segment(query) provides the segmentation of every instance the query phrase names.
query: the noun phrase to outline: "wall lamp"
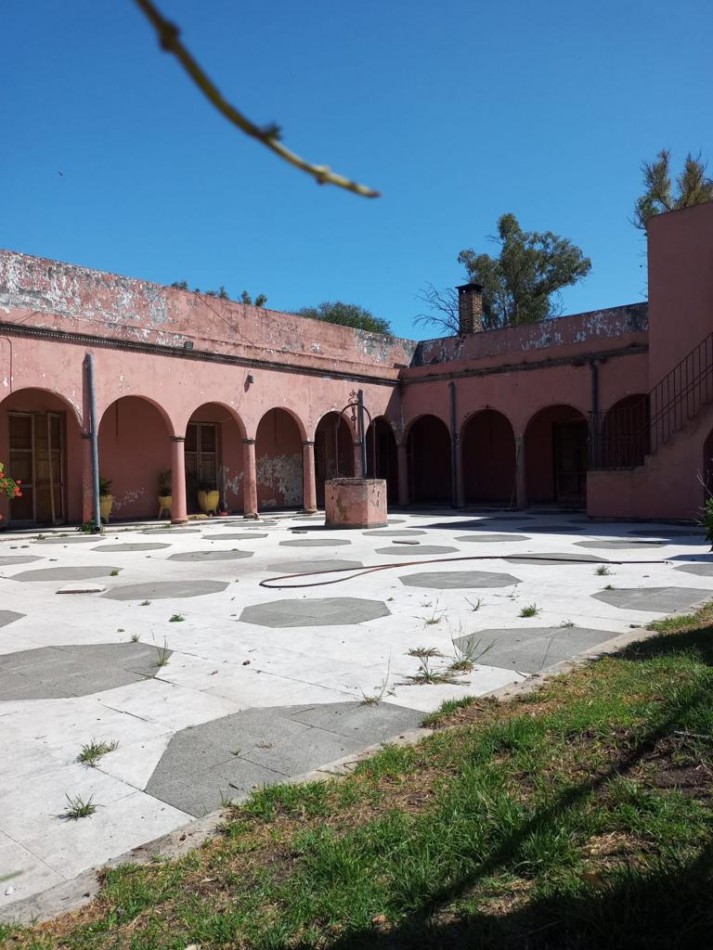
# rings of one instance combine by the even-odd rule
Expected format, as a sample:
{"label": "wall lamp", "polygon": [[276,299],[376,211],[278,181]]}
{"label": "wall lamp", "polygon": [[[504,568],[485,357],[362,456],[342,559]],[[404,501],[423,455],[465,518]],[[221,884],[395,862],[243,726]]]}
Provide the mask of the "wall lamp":
{"label": "wall lamp", "polygon": [[252,373],[248,373],[247,377],[246,378],[246,384],[249,385],[253,384],[255,381],[254,376]]}
{"label": "wall lamp", "polygon": [[184,341],[183,346],[184,350],[193,350],[194,345],[193,341],[188,340]]}

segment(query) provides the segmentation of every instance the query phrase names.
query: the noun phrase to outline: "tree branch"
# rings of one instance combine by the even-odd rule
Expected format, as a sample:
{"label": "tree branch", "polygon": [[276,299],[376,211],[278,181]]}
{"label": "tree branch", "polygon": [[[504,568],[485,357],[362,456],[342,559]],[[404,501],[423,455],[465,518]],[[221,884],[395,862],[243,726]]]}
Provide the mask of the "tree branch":
{"label": "tree branch", "polygon": [[151,0],[134,0],[155,30],[161,47],[165,51],[171,53],[178,59],[184,70],[203,94],[222,115],[246,134],[256,139],[288,163],[312,176],[318,184],[331,184],[365,197],[373,198],[381,196],[379,192],[331,171],[327,166],[313,165],[282,145],[278,139],[279,130],[273,125],[263,128],[256,125],[225,99],[180,40],[180,29],[162,15]]}

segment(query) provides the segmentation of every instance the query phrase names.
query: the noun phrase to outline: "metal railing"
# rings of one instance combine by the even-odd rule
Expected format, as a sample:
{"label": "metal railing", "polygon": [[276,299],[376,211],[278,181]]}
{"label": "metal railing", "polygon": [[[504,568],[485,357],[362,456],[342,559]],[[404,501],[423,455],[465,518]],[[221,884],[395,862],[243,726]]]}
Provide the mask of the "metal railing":
{"label": "metal railing", "polygon": [[589,464],[591,469],[631,468],[643,464],[646,455],[654,453],[699,413],[702,407],[713,402],[713,332],[674,367],[648,394],[624,406],[616,407],[605,413],[590,413]]}

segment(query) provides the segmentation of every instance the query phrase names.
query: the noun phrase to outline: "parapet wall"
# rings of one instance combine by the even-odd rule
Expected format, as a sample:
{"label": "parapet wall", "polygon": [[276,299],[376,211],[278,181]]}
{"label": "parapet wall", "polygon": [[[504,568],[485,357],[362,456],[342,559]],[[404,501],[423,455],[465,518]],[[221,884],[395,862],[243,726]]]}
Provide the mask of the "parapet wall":
{"label": "parapet wall", "polygon": [[505,356],[532,354],[561,347],[577,347],[582,349],[593,344],[600,348],[610,343],[617,346],[627,345],[638,337],[642,343],[648,330],[648,303],[639,303],[548,320],[539,323],[425,341],[418,344],[412,366],[422,366],[467,360],[490,360]]}
{"label": "parapet wall", "polygon": [[198,350],[279,364],[288,361],[291,367],[358,372],[363,375],[396,379],[401,369],[410,365],[416,346],[413,342],[326,323],[134,279],[0,249],[0,322],[156,346],[181,347],[189,340]]}

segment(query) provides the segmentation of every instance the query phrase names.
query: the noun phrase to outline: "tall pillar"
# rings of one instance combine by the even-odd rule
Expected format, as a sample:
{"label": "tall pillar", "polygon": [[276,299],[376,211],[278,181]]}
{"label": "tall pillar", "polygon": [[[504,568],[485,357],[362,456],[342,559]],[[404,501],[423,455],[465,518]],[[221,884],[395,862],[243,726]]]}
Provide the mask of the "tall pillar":
{"label": "tall pillar", "polygon": [[172,499],[171,514],[171,522],[175,524],[184,524],[188,522],[187,510],[185,464],[185,438],[181,436],[171,436]]}
{"label": "tall pillar", "polygon": [[462,449],[462,441],[459,435],[455,435],[455,450],[454,454],[455,470],[455,508],[463,508],[465,503],[464,496]]}
{"label": "tall pillar", "polygon": [[353,460],[354,474],[356,478],[360,478],[365,477],[365,473],[362,470],[362,455],[361,442],[357,441],[353,441]]}
{"label": "tall pillar", "polygon": [[316,490],[315,458],[314,449],[314,440],[304,440],[302,444],[303,446],[303,502],[304,512],[313,513],[317,511]]}
{"label": "tall pillar", "polygon": [[525,441],[524,436],[520,435],[515,437],[516,455],[516,508],[523,508],[527,507],[527,487],[526,476],[525,453]]}
{"label": "tall pillar", "polygon": [[82,519],[83,523],[94,522],[94,512],[93,508],[94,500],[94,486],[92,474],[92,444],[90,432],[82,432]]}
{"label": "tall pillar", "polygon": [[244,518],[258,518],[257,480],[256,467],[255,439],[243,438],[243,468],[244,472],[243,493]]}
{"label": "tall pillar", "polygon": [[405,506],[409,504],[409,491],[408,487],[409,483],[407,449],[407,444],[397,444],[398,472],[398,501],[399,505]]}

